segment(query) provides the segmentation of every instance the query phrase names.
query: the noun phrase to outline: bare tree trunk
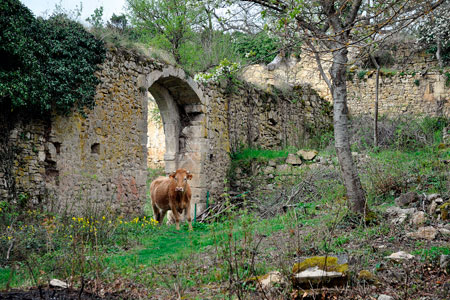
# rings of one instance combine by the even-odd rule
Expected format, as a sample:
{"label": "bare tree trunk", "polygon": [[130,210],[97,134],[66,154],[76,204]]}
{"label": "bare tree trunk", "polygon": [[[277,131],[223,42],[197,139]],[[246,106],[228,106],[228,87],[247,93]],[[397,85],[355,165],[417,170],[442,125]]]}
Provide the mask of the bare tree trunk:
{"label": "bare tree trunk", "polygon": [[360,214],[364,214],[366,210],[366,204],[365,193],[363,189],[351,154],[349,137],[348,122],[347,92],[345,76],[347,61],[348,61],[347,54],[348,52],[346,48],[335,51],[333,54],[333,63],[330,72],[332,83],[332,91],[334,114],[334,124],[335,146],[345,186],[350,208],[354,212]]}
{"label": "bare tree trunk", "polygon": [[374,133],[373,131],[374,137],[374,147],[378,147],[378,114],[379,94],[379,78],[380,66],[374,57],[372,53],[369,53],[372,62],[376,67],[376,84],[375,97],[374,118]]}

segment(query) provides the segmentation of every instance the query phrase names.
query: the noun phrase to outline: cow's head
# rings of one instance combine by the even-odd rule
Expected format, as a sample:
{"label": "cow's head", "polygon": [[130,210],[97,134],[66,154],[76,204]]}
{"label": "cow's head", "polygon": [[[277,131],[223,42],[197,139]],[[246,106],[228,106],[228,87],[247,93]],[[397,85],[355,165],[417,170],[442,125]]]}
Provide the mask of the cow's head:
{"label": "cow's head", "polygon": [[184,192],[186,187],[187,181],[188,180],[192,179],[193,175],[188,171],[184,169],[178,169],[170,174],[169,177],[173,179],[176,183],[175,191],[180,192]]}

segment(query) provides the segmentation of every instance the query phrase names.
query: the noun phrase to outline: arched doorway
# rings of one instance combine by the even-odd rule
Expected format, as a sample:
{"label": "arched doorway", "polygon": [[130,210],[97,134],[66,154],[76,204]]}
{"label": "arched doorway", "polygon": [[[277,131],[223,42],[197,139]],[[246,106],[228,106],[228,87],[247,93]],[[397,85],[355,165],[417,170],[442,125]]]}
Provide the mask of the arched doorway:
{"label": "arched doorway", "polygon": [[[207,133],[206,127],[205,102],[203,94],[199,87],[191,78],[187,77],[183,70],[170,67],[159,71],[155,71],[151,73],[146,77],[145,84],[141,88],[152,95],[158,107],[163,125],[165,140],[165,151],[164,158],[165,172],[167,174],[179,168],[184,168],[188,170],[193,174],[193,178],[190,182],[192,193],[192,201],[195,203],[204,203],[206,198],[206,181],[204,171],[204,166],[208,150]],[[202,205],[197,205],[198,212],[203,209]]]}

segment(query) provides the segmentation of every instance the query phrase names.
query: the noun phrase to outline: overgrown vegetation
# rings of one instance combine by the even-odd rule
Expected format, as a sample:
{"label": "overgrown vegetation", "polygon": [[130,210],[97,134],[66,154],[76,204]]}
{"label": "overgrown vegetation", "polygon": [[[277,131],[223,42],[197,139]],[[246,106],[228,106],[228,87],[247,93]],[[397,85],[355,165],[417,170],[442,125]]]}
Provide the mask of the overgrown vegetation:
{"label": "overgrown vegetation", "polygon": [[[408,151],[421,149],[434,144],[438,144],[442,142],[443,129],[450,124],[449,119],[444,117],[431,117],[427,116],[420,118],[412,116],[400,116],[391,118],[384,116],[379,119],[378,126],[379,136],[378,147],[386,149],[394,149],[402,151]],[[358,116],[351,119],[351,144],[354,151],[368,150],[373,148],[373,122],[371,116]]]}
{"label": "overgrown vegetation", "polygon": [[[194,232],[188,232],[186,224],[179,233],[170,225],[157,226],[151,218],[151,208],[147,204],[146,215],[133,219],[121,218],[112,214],[85,212],[82,217],[60,216],[41,211],[19,211],[2,201],[0,213],[1,252],[0,288],[45,285],[51,277],[67,280],[73,287],[118,298],[129,296],[147,298],[157,293],[164,299],[176,298],[221,299],[233,295],[242,299],[270,299],[288,297],[296,292],[290,279],[293,265],[298,257],[316,255],[324,256],[342,254],[358,258],[357,262],[350,265],[352,275],[347,288],[339,291],[339,299],[349,299],[393,289],[398,296],[413,299],[413,290],[394,289],[407,278],[416,284],[415,295],[433,294],[437,300],[446,298],[432,282],[442,280],[443,272],[438,270],[440,256],[450,251],[445,239],[429,242],[414,241],[404,236],[410,229],[409,225],[397,226],[386,221],[384,211],[391,205],[395,197],[407,191],[415,191],[421,194],[440,193],[445,200],[449,197],[450,189],[445,161],[450,159],[448,148],[439,146],[442,141],[439,132],[447,121],[438,118],[416,120],[428,137],[419,144],[402,143],[410,133],[404,130],[391,139],[385,138],[382,147],[376,149],[357,144],[355,149],[360,153],[355,156],[358,167],[362,170],[362,183],[367,192],[370,208],[375,214],[374,221],[366,224],[349,212],[335,154],[324,147],[319,154],[321,162],[305,162],[303,166],[286,169],[273,167],[268,174],[265,167],[269,161],[275,161],[277,166],[283,164],[288,153],[295,153],[297,149],[291,148],[279,151],[243,148],[232,156],[234,166],[246,171],[239,176],[265,179],[245,192],[225,189],[220,214],[211,214],[206,223],[194,223]],[[399,278],[390,276],[390,266],[383,265],[384,257],[400,249],[409,252],[420,258],[415,264],[397,264],[396,272],[413,275]],[[283,281],[268,290],[261,289],[257,279],[274,270],[280,271]],[[363,269],[372,270],[380,284],[374,288],[360,280],[356,274]],[[356,135],[372,122],[353,120]],[[165,172],[158,170],[149,170],[148,182]],[[422,274],[424,281],[413,274]]]}
{"label": "overgrown vegetation", "polygon": [[53,111],[61,113],[68,113],[75,107],[81,110],[85,107],[92,107],[94,103],[94,94],[98,80],[94,74],[98,67],[105,57],[105,50],[102,42],[96,39],[78,23],[69,19],[66,15],[54,15],[47,19],[35,18],[29,10],[17,0],[5,0],[0,5],[0,54],[3,58],[0,64],[0,103],[4,108],[13,111],[31,112],[35,114],[46,114]]}
{"label": "overgrown vegetation", "polygon": [[278,52],[281,47],[281,43],[277,37],[269,37],[267,32],[263,31],[253,36],[239,32],[234,33],[233,38],[233,46],[236,50],[243,58],[247,58],[253,62],[251,63],[264,63],[268,64],[274,59]]}

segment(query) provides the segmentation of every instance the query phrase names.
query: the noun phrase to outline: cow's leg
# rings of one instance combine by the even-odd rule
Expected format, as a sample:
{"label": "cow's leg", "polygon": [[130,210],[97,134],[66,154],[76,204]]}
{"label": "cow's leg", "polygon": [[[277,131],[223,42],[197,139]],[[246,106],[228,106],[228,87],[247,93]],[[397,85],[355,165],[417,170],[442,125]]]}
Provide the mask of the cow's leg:
{"label": "cow's leg", "polygon": [[180,230],[180,224],[179,226],[180,220],[180,215],[178,211],[175,206],[174,208],[172,205],[171,209],[176,223],[176,229],[179,230]]}
{"label": "cow's leg", "polygon": [[163,209],[160,213],[160,217],[161,221],[160,219],[160,223],[161,225],[168,211],[167,209]]}
{"label": "cow's leg", "polygon": [[187,206],[185,210],[184,209],[184,214],[185,218],[187,221],[189,226],[189,230],[193,230],[192,225],[191,214],[191,210],[190,201],[189,201]]}
{"label": "cow's leg", "polygon": [[154,218],[157,222],[158,221],[159,224],[161,224],[160,215],[161,214],[159,208],[153,203],[152,202],[152,206],[154,214]]}

